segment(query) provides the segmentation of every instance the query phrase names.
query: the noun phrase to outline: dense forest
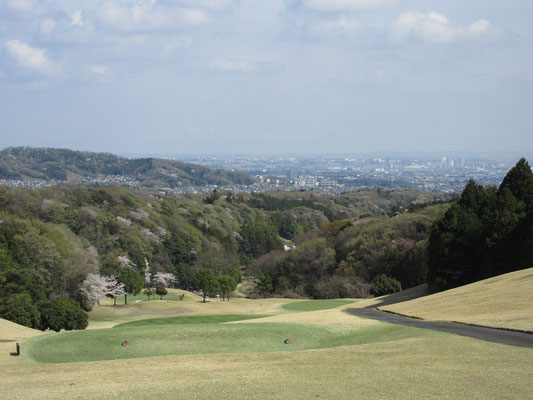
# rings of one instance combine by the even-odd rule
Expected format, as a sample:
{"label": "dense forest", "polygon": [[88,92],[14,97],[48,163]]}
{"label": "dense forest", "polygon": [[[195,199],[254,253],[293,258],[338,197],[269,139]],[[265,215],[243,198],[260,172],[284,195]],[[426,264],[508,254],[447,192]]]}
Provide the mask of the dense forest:
{"label": "dense forest", "polygon": [[246,185],[252,184],[255,180],[249,175],[242,172],[233,172],[222,170],[215,170],[202,166],[173,160],[152,158],[129,159],[106,153],[83,152],[63,149],[20,147],[12,147],[0,151],[0,179],[43,180],[52,180],[70,182],[80,182],[83,178],[116,175],[128,177],[137,180],[140,186],[157,188],[164,187],[215,185],[241,184]]}
{"label": "dense forest", "polygon": [[484,187],[477,184],[472,180],[468,182],[460,198],[433,227],[429,241],[428,254],[428,282],[437,289],[447,289],[508,272],[533,266],[533,175],[530,167],[525,159],[521,159],[508,173],[499,187]]}
{"label": "dense forest", "polygon": [[[5,187],[0,187],[0,316],[30,326],[44,328],[52,326],[41,317],[48,314],[69,314],[72,319],[79,318],[77,304],[87,310],[97,304],[94,294],[88,293],[91,283],[111,298],[118,294],[134,293],[161,280],[163,284],[188,289],[199,288],[195,279],[200,271],[207,268],[213,271],[214,276],[231,275],[235,281],[240,280],[241,266],[252,266],[257,259],[272,251],[285,253],[284,246],[305,241],[305,235],[315,235],[337,217],[353,220],[391,213],[409,206],[443,199],[438,195],[413,191],[366,190],[339,196],[329,196],[306,192],[285,192],[262,194],[213,193],[203,196],[140,196],[124,188],[84,188],[72,186],[58,186],[35,190]],[[55,327],[62,324],[51,321]]]}

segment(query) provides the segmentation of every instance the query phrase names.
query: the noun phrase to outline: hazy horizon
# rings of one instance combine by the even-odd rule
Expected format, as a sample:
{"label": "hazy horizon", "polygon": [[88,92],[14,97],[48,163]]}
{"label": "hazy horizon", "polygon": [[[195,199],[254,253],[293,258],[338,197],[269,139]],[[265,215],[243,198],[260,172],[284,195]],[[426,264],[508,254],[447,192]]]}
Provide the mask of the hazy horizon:
{"label": "hazy horizon", "polygon": [[115,0],[103,1],[0,0],[0,117],[3,122],[0,148],[15,146],[50,147],[121,154],[246,155],[418,153],[509,153],[526,156],[533,153],[533,60],[533,3],[523,0],[461,2],[457,0],[426,2],[418,0]]}

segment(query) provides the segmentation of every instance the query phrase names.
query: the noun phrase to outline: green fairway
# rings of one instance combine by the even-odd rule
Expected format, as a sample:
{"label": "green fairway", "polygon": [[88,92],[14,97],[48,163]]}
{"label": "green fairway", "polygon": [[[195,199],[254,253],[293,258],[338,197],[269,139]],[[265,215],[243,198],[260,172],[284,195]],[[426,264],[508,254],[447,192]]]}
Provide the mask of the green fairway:
{"label": "green fairway", "polygon": [[[147,295],[140,293],[136,295],[128,295],[128,305],[140,301],[145,302],[160,300],[160,296],[156,295],[151,296],[149,300]],[[164,297],[165,300],[170,301],[175,301],[188,300],[188,297],[185,295],[183,299],[180,294],[169,291]],[[117,304],[124,304],[125,299],[124,296],[117,296]],[[105,299],[104,303],[111,303],[111,300]]]}
{"label": "green fairway", "polygon": [[[170,355],[294,351],[389,341],[393,341],[428,334],[421,330],[385,324],[366,327],[330,327],[314,324],[269,323],[257,324],[204,324],[140,326],[125,326],[99,330],[68,332],[44,336],[28,340],[26,353],[32,360],[43,363],[79,362],[121,359]],[[288,345],[284,344],[285,338],[291,338],[292,344]],[[121,346],[123,340],[128,340],[129,345]]]}
{"label": "green fairway", "polygon": [[333,299],[331,300],[317,300],[301,301],[290,303],[283,305],[284,310],[303,312],[306,311],[314,311],[330,309],[338,307],[344,305],[351,304],[355,302],[354,300],[338,299]]}
{"label": "green fairway", "polygon": [[146,319],[123,323],[115,326],[114,328],[133,327],[140,327],[162,325],[181,325],[196,324],[217,323],[221,323],[245,320],[261,318],[267,315],[243,315],[221,314],[219,315],[197,316],[184,316],[168,318],[158,318]]}

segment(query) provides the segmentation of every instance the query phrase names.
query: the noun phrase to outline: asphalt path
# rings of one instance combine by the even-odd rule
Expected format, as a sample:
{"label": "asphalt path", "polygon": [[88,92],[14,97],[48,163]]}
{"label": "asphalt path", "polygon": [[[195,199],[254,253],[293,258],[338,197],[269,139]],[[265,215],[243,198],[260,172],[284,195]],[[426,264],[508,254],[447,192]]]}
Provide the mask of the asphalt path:
{"label": "asphalt path", "polygon": [[346,310],[352,314],[361,317],[373,319],[389,323],[402,325],[419,328],[436,330],[470,337],[487,341],[523,347],[533,348],[533,334],[529,333],[521,332],[492,328],[447,322],[435,322],[415,319],[385,312],[370,308],[350,308]]}

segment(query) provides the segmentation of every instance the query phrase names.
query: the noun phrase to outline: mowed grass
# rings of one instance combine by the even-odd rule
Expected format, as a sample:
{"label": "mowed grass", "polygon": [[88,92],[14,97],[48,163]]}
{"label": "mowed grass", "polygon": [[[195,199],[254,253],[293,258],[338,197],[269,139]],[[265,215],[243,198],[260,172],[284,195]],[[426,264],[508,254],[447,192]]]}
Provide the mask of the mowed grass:
{"label": "mowed grass", "polygon": [[[410,334],[416,332],[415,336],[383,341],[312,350],[253,353],[234,353],[170,356],[82,363],[36,364],[19,357],[11,357],[7,360],[0,359],[0,377],[2,392],[17,400],[34,399],[152,399],[156,398],[233,400],[237,398],[270,399],[465,399],[532,399],[532,370],[533,350],[491,343],[454,335],[411,328],[403,332]],[[285,350],[293,345],[283,345]]]}
{"label": "mowed grass", "polygon": [[345,305],[354,303],[357,300],[341,299],[333,299],[329,300],[319,300],[299,301],[286,304],[282,306],[283,309],[291,311],[305,312],[306,311],[316,311],[330,309],[338,307]]}
{"label": "mowed grass", "polygon": [[166,318],[190,315],[219,315],[236,314],[261,316],[282,314],[288,312],[281,307],[295,300],[277,298],[252,300],[239,298],[233,298],[229,301],[222,301],[215,299],[210,299],[205,303],[201,302],[202,298],[192,293],[171,289],[168,291],[179,294],[185,293],[185,301],[162,301],[158,300],[146,301],[138,303],[120,304],[113,306],[111,301],[107,300],[103,301],[101,306],[96,307],[89,315],[89,329],[109,328],[122,323],[150,318]]}
{"label": "mowed grass", "polygon": [[[269,399],[463,399],[533,399],[533,349],[502,345],[440,332],[391,325],[353,316],[342,311],[343,307],[295,313],[282,307],[289,303],[306,303],[283,299],[214,301],[203,303],[192,299],[188,301],[147,302],[126,306],[102,306],[95,318],[99,324],[104,317],[115,328],[55,333],[22,340],[23,356],[9,357],[15,343],[0,343],[0,371],[1,393],[17,399],[151,399],[156,398],[233,400],[237,398]],[[235,317],[273,315],[266,318],[232,321]],[[142,320],[141,325],[129,324],[118,326],[121,322]],[[195,323],[174,324],[181,318]],[[282,344],[285,337],[293,340],[291,345]],[[125,347],[120,346],[125,338],[131,343]],[[186,311],[190,314],[173,316]]]}
{"label": "mowed grass", "polygon": [[115,328],[134,327],[142,327],[149,326],[151,327],[165,325],[183,325],[194,324],[217,323],[222,323],[247,320],[266,317],[262,315],[245,315],[223,314],[218,315],[196,316],[185,316],[170,318],[158,318],[146,319],[123,323],[115,326]]}
{"label": "mowed grass", "polygon": [[[32,360],[43,363],[83,362],[174,355],[181,355],[227,353],[252,353],[308,350],[403,339],[409,337],[417,337],[421,332],[415,329],[383,324],[362,327],[356,326],[338,328],[315,324],[271,323],[244,324],[223,324],[205,323],[180,325],[163,323],[158,325],[136,326],[128,323],[114,328],[96,330],[69,332],[46,336],[26,341],[26,356]],[[293,342],[289,345],[283,342],[288,338]],[[130,343],[126,346],[121,345],[124,340]]]}
{"label": "mowed grass", "polygon": [[380,307],[380,309],[397,313],[429,320],[451,321],[493,327],[527,331],[533,332],[533,268],[531,268],[502,275],[446,291],[409,301]]}

